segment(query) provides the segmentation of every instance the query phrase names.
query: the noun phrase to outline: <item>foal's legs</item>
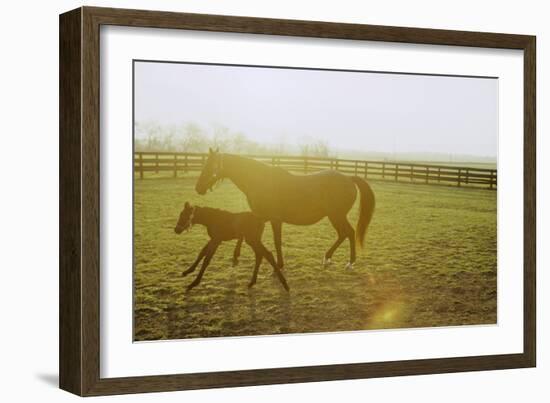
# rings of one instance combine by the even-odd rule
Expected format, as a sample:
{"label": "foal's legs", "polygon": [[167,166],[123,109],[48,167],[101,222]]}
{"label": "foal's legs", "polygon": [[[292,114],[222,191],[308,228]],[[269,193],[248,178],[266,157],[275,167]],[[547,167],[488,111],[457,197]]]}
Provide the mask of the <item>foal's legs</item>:
{"label": "foal's legs", "polygon": [[220,243],[220,241],[210,240],[206,247],[206,254],[199,273],[193,282],[187,287],[187,292],[199,284],[204,274],[204,273],[210,262],[212,257],[214,254]]}
{"label": "foal's legs", "polygon": [[194,272],[197,266],[203,258],[205,255],[207,251],[210,244],[210,242],[208,242],[202,249],[199,253],[196,259],[192,265],[186,270],[182,272],[182,276],[186,276],[191,273]]}
{"label": "foal's legs", "polygon": [[325,264],[329,263],[332,256],[335,251],[347,237],[350,242],[350,260],[346,267],[347,268],[351,268],[356,259],[355,240],[355,232],[353,228],[347,219],[346,215],[341,216],[329,216],[329,220],[338,233],[338,237],[337,239],[330,249],[326,252],[324,260]]}
{"label": "foal's legs", "polygon": [[273,231],[275,247],[277,256],[277,266],[281,269],[283,268],[284,264],[282,250],[282,221],[271,221]]}
{"label": "foal's legs", "polygon": [[241,246],[243,241],[243,237],[239,238],[235,247],[233,257],[232,265],[233,267],[237,266],[238,262],[238,258],[240,257]]}

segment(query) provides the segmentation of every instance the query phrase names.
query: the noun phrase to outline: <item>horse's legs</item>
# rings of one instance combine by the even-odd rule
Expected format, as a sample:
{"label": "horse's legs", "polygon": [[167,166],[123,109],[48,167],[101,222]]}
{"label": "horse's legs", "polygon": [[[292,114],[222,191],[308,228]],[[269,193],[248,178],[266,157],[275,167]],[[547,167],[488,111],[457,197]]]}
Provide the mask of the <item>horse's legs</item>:
{"label": "horse's legs", "polygon": [[289,291],[289,287],[285,278],[281,270],[277,265],[274,258],[272,253],[261,243],[260,242],[259,246],[263,254],[263,255],[266,259],[272,266],[274,270],[274,272],[277,276],[279,280],[282,284],[286,291]]}
{"label": "horse's legs", "polygon": [[273,254],[265,247],[263,243],[260,242],[259,247],[262,253],[265,258],[273,268],[273,272],[277,275],[277,277],[285,289],[285,290],[289,291],[290,289],[286,281],[286,279],[283,273],[275,261],[275,257],[274,259]]}
{"label": "horse's legs", "polygon": [[339,232],[337,240],[335,242],[329,249],[325,254],[323,263],[326,265],[330,265],[332,256],[335,251],[341,244],[345,239],[346,238],[343,234],[342,236]]}
{"label": "horse's legs", "polygon": [[273,231],[275,247],[277,256],[277,265],[281,270],[284,265],[281,242],[282,242],[282,221],[271,221]]}
{"label": "horse's legs", "polygon": [[329,216],[329,220],[338,233],[338,238],[330,249],[326,252],[325,257],[325,263],[330,262],[332,256],[335,251],[347,237],[350,241],[350,261],[346,267],[351,268],[356,259],[355,240],[355,232],[353,228],[347,219],[348,218],[344,215],[340,216]]}
{"label": "horse's legs", "polygon": [[346,231],[350,244],[350,260],[346,268],[352,268],[356,260],[356,248],[355,231],[349,222],[346,217],[345,223],[346,221]]}
{"label": "horse's legs", "polygon": [[205,258],[200,269],[199,273],[193,282],[187,287],[187,292],[193,288],[199,284],[203,276],[205,271],[209,264],[216,250],[219,245],[219,241],[211,240],[207,245],[207,249]]}
{"label": "horse's legs", "polygon": [[336,218],[332,216],[329,216],[329,220],[337,232],[338,236],[337,240],[334,243],[327,251],[325,254],[323,263],[326,265],[330,264],[330,261],[334,252],[341,244],[346,238],[343,224],[341,217]]}
{"label": "horse's legs", "polygon": [[255,255],[255,264],[252,277],[250,283],[248,284],[248,288],[250,288],[256,284],[259,268],[263,257],[261,253],[258,249],[257,246],[253,246],[251,245],[254,251]]}
{"label": "horse's legs", "polygon": [[186,270],[182,272],[182,276],[186,276],[191,273],[195,271],[196,268],[205,255],[208,249],[210,242],[208,242],[202,249],[199,253],[196,259],[192,265]]}
{"label": "horse's legs", "polygon": [[251,247],[254,251],[256,255],[256,263],[252,279],[248,287],[252,287],[256,282],[259,266],[263,257],[270,263],[273,268],[275,273],[285,289],[289,292],[289,287],[285,278],[282,272],[278,266],[272,253],[262,244],[261,240],[257,240],[251,241],[247,240],[247,242]]}
{"label": "horse's legs", "polygon": [[238,240],[234,250],[232,265],[233,267],[237,266],[238,262],[238,258],[240,257],[241,247],[243,241],[243,237],[240,237]]}

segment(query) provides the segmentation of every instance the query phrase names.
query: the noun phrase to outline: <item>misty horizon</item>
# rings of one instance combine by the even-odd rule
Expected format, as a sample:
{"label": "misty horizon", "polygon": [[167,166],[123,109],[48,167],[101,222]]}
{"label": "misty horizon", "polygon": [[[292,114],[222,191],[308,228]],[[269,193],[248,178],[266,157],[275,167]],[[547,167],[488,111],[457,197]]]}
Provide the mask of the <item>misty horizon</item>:
{"label": "misty horizon", "polygon": [[222,127],[260,144],[297,146],[306,139],[323,142],[336,154],[370,154],[402,155],[426,154],[469,157],[496,160],[498,131],[498,79],[484,78],[322,70],[151,62],[137,61],[134,66],[134,123],[155,122],[162,128],[194,124],[210,132]]}

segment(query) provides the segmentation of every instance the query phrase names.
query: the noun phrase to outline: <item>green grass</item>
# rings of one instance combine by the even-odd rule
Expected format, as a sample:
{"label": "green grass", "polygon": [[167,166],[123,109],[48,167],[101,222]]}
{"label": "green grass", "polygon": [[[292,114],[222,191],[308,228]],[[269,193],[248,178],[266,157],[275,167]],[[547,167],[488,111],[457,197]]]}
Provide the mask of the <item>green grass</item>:
{"label": "green grass", "polygon": [[[176,235],[173,229],[185,201],[237,212],[248,210],[246,198],[231,182],[226,181],[205,196],[198,196],[194,190],[195,178],[135,180],[134,340],[148,340],[356,330],[391,328],[486,324],[496,324],[496,191],[371,181],[377,205],[363,251],[359,250],[357,262],[352,272],[344,269],[350,253],[347,241],[336,251],[330,268],[321,267],[322,256],[337,237],[327,218],[310,227],[283,225],[283,250],[286,260],[285,273],[291,290],[288,294],[279,284],[267,262],[262,264],[256,286],[249,291],[247,284],[252,274],[253,252],[244,244],[239,265],[232,269],[231,260],[234,242],[224,243],[218,250],[200,285],[186,294],[185,287],[193,280],[195,273],[183,278],[180,273],[191,264],[208,237],[203,227],[195,226],[190,232]],[[267,247],[274,252],[271,229],[268,224],[263,239]],[[354,227],[357,218],[357,204],[348,216]]]}

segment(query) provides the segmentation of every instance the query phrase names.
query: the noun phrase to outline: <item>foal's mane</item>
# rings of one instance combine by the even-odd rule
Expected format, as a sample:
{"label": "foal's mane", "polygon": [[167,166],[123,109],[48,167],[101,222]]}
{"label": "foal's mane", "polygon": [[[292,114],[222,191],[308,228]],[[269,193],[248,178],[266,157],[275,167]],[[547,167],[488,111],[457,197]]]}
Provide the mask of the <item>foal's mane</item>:
{"label": "foal's mane", "polygon": [[211,215],[214,214],[232,214],[229,211],[217,208],[202,206],[194,206],[196,210],[202,212],[200,213],[204,213],[204,212]]}
{"label": "foal's mane", "polygon": [[195,216],[199,215],[201,217],[201,221],[205,220],[211,224],[215,224],[217,225],[224,224],[230,221],[231,217],[233,217],[236,213],[231,212],[223,209],[208,207],[195,206],[196,210]]}

